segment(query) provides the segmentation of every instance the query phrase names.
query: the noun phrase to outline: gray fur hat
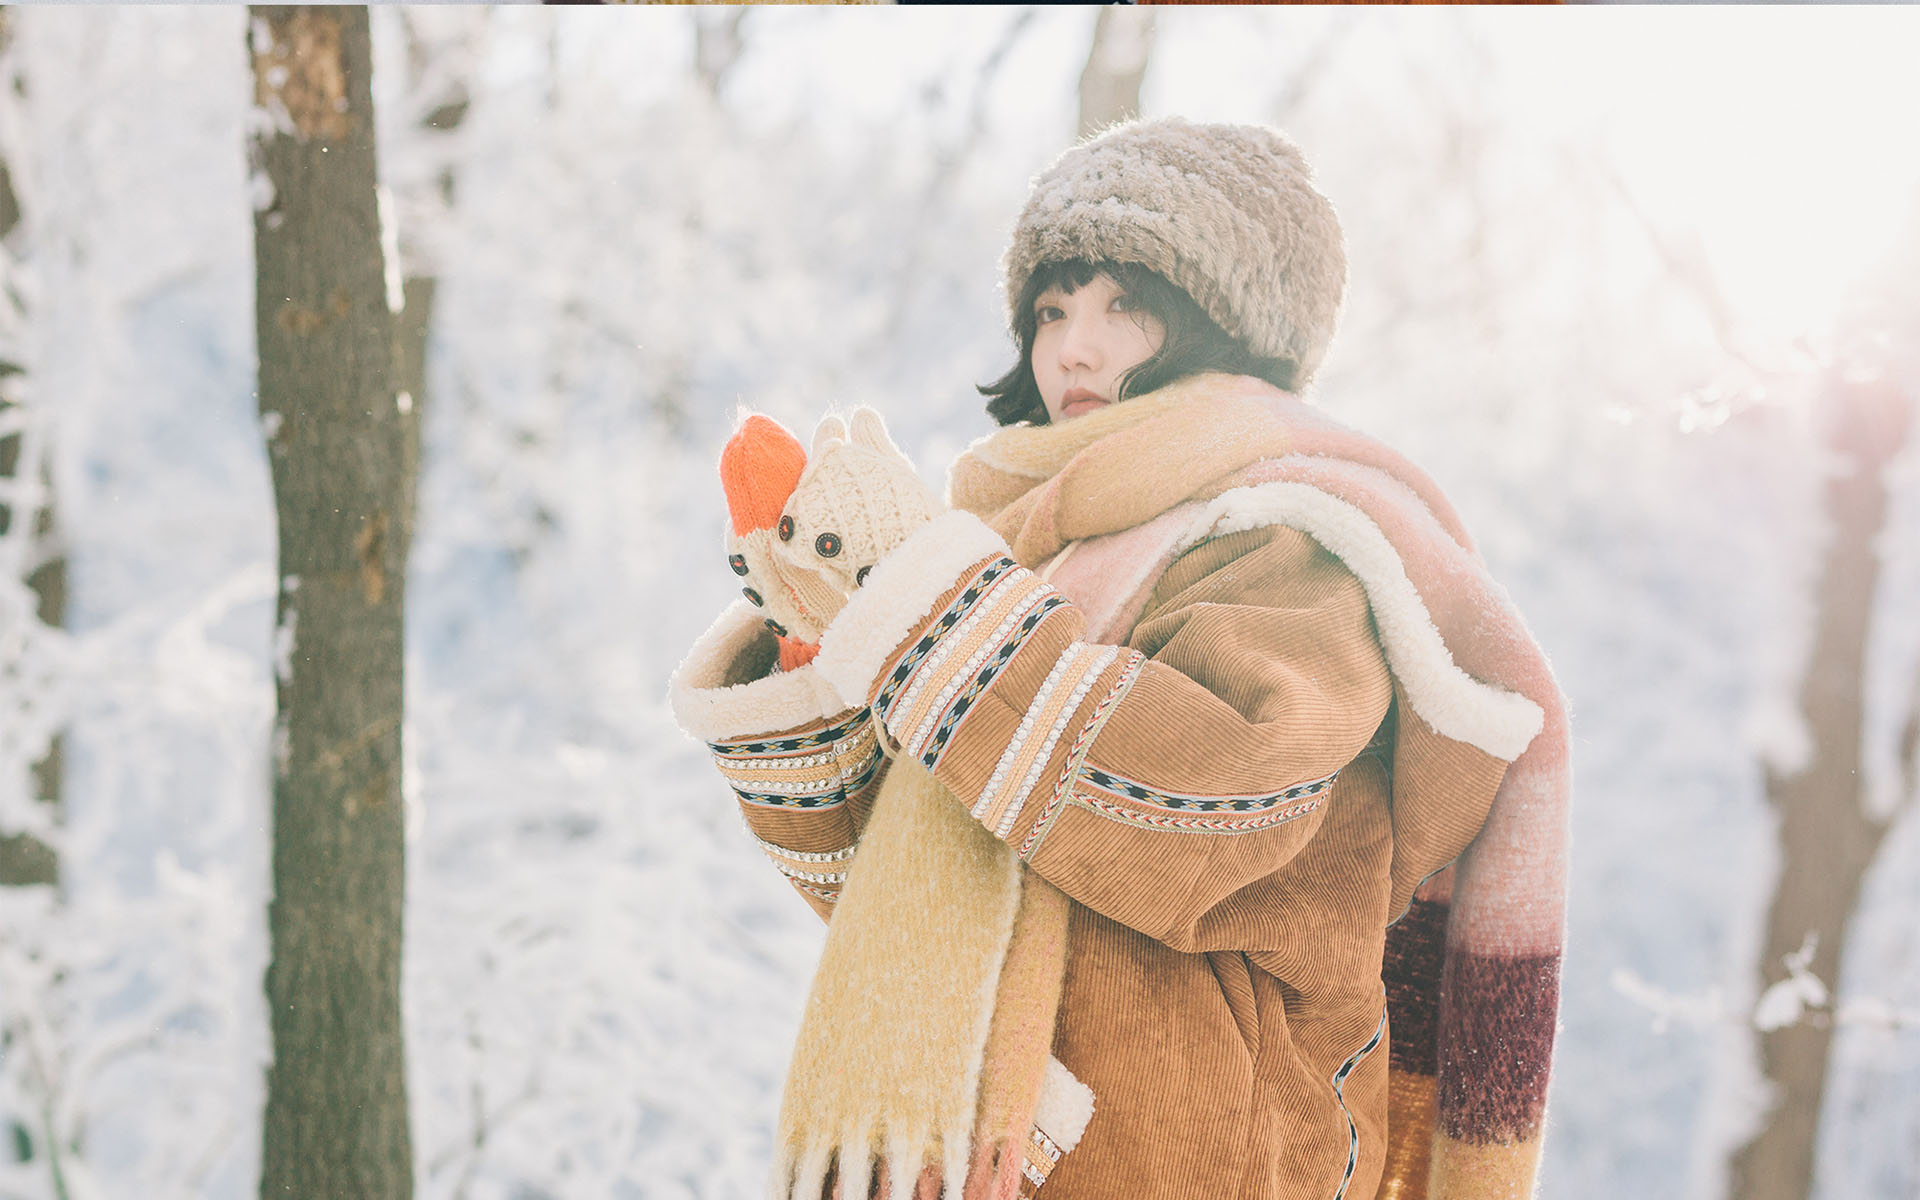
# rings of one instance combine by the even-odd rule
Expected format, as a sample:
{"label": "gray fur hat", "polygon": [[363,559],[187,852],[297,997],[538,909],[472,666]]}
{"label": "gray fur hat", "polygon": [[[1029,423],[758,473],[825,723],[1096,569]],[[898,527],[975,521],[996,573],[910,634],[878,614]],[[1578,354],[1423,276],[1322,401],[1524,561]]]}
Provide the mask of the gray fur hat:
{"label": "gray fur hat", "polygon": [[1341,229],[1332,204],[1312,186],[1310,168],[1297,148],[1277,132],[1260,126],[1200,124],[1170,118],[1120,124],[1065,152],[1035,181],[1002,262],[1010,324],[1026,282],[1041,264],[1071,259],[1138,263],[1184,289],[1221,327],[1262,357],[1286,357],[1297,364],[1295,389],[1304,389],[1325,356],[1339,316],[1348,271]]}

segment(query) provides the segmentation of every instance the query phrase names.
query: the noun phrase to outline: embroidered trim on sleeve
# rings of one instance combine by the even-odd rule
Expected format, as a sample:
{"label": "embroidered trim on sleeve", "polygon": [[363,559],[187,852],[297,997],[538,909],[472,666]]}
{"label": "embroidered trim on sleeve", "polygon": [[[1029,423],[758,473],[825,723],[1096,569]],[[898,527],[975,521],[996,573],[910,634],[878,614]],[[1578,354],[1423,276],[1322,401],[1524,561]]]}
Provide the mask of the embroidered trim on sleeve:
{"label": "embroidered trim on sleeve", "polygon": [[872,779],[878,768],[880,757],[876,746],[874,753],[862,761],[833,771],[810,783],[785,785],[779,790],[730,779],[739,800],[756,807],[820,810],[842,806],[850,793],[856,792]]}
{"label": "embroidered trim on sleeve", "polygon": [[1183,794],[1159,790],[1109,771],[1090,766],[1083,768],[1067,800],[1102,817],[1164,830],[1220,834],[1246,833],[1271,828],[1320,809],[1339,772],[1268,794],[1228,796]]}
{"label": "embroidered trim on sleeve", "polygon": [[[1043,682],[970,813],[1003,839],[1013,826],[1068,725],[1094,683],[1120,653],[1117,647],[1075,643],[1065,652]],[[1036,739],[1035,732],[1043,728],[1045,733]]]}
{"label": "embroidered trim on sleeve", "polygon": [[870,710],[862,709],[850,715],[844,722],[815,731],[772,738],[710,742],[709,747],[716,756],[721,758],[750,757],[772,754],[781,754],[834,744],[868,727],[871,720]]}
{"label": "embroidered trim on sleeve", "polygon": [[831,902],[838,902],[840,887],[847,879],[847,868],[835,864],[845,864],[855,856],[858,844],[827,851],[803,851],[791,849],[754,835],[754,840],[776,869],[796,887],[809,894]]}
{"label": "embroidered trim on sleeve", "polygon": [[914,668],[897,704],[886,706],[881,713],[888,727],[897,731],[918,727],[928,718],[930,710],[941,706],[936,694],[961,672],[948,669],[948,662],[963,659],[986,650],[998,640],[982,632],[998,622],[1009,626],[1023,604],[1032,603],[1033,590],[1021,585],[1034,578],[1025,569],[1016,567],[996,577],[961,614],[957,623],[940,634],[937,642]]}
{"label": "embroidered trim on sleeve", "polygon": [[[990,656],[1002,647],[1014,630],[1045,597],[1042,592],[1013,590],[1020,581],[1016,576],[1008,576],[991,596],[977,608],[975,614],[948,635],[939,650],[918,671],[893,728],[901,732],[911,731],[901,741],[916,757],[920,756],[961,689],[982,670]],[[1030,622],[1022,630],[1031,630]]]}
{"label": "embroidered trim on sleeve", "polygon": [[878,691],[872,708],[906,754],[935,769],[966,714],[1008,665],[1047,615],[1068,603],[1050,585],[1003,556],[985,564],[898,663]]}
{"label": "embroidered trim on sleeve", "polygon": [[[1011,660],[1032,632],[1047,615],[1068,602],[1059,596],[1041,594],[1023,601],[1018,626],[1008,630],[1007,625],[1013,618],[996,630],[997,647],[991,643],[976,652],[942,693],[942,701],[959,683],[967,683],[957,698],[935,713],[941,723],[929,733],[917,737],[911,749],[929,770],[936,768],[952,735],[974,703]],[[980,660],[990,652],[992,657],[982,666]]]}
{"label": "embroidered trim on sleeve", "polygon": [[835,727],[813,733],[746,743],[710,743],[717,766],[743,802],[758,807],[821,810],[843,805],[847,796],[870,781],[880,765],[881,753],[870,714],[863,711]]}
{"label": "embroidered trim on sleeve", "polygon": [[1023,1153],[1022,1174],[1035,1190],[1041,1187],[1063,1156],[1062,1149],[1037,1126],[1031,1127]]}
{"label": "embroidered trim on sleeve", "polygon": [[1130,691],[1147,658],[1139,651],[1129,650],[1119,675],[1099,702],[1090,718],[1077,734],[1050,795],[1029,833],[1016,852],[1022,861],[1031,861],[1059,813],[1085,763],[1085,758],[1093,742],[1122,698]]}
{"label": "embroidered trim on sleeve", "polygon": [[1338,772],[1270,794],[1226,796],[1185,794],[1162,791],[1101,768],[1087,767],[1081,777],[1085,784],[1140,803],[1177,811],[1232,812],[1261,811],[1290,801],[1308,798],[1325,792],[1338,777]]}
{"label": "embroidered trim on sleeve", "polygon": [[831,872],[807,872],[793,867],[775,858],[772,863],[780,872],[789,879],[821,884],[843,884],[848,876],[846,871]]}
{"label": "embroidered trim on sleeve", "polygon": [[1324,802],[1322,797],[1289,808],[1268,810],[1251,819],[1238,820],[1180,816],[1138,811],[1118,805],[1094,795],[1075,792],[1069,799],[1071,803],[1108,818],[1164,830],[1220,834],[1253,832],[1288,822],[1320,808]]}
{"label": "embroidered trim on sleeve", "polygon": [[840,891],[837,886],[831,890],[810,885],[796,880],[791,882],[796,889],[830,904],[837,904],[840,898]]}
{"label": "embroidered trim on sleeve", "polygon": [[948,607],[899,662],[876,694],[872,707],[885,723],[891,724],[890,717],[896,700],[902,688],[918,667],[939,644],[944,634],[953,628],[996,580],[1008,572],[1021,570],[1012,559],[1003,557],[989,563]]}
{"label": "embroidered trim on sleeve", "polygon": [[826,852],[804,852],[791,850],[755,836],[755,840],[761,849],[770,856],[777,856],[794,862],[809,863],[824,863],[843,862],[852,858],[858,846],[850,846],[837,850]]}

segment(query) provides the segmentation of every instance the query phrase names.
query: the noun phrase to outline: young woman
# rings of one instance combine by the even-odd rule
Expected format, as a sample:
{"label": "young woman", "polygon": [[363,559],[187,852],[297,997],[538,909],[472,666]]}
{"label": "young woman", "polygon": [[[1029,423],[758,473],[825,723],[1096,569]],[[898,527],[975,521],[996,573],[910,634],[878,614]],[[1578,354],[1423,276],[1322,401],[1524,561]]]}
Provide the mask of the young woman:
{"label": "young woman", "polygon": [[1333,334],[1346,279],[1340,225],[1296,148],[1271,130],[1167,120],[1122,126],[1068,152],[1036,182],[1004,262],[1016,364],[984,391],[1001,426],[954,463],[942,512],[869,412],[824,423],[810,456],[762,418],[748,421],[722,458],[733,521],[729,560],[748,594],[697,643],[673,684],[681,724],[710,743],[764,852],[832,924],[783,1103],[777,1185],[793,1196],[847,1195],[1248,1198],[1527,1195],[1537,1155],[1557,1002],[1566,782],[1564,712],[1543,660],[1433,482],[1399,456],[1300,403]]}

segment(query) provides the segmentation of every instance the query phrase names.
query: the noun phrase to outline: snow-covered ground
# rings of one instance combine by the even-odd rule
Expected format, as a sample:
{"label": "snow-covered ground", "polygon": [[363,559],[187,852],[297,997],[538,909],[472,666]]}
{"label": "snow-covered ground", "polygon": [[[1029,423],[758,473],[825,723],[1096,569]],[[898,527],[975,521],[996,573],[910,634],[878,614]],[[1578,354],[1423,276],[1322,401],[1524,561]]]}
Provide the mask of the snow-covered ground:
{"label": "snow-covered ground", "polygon": [[[1007,366],[995,263],[1028,179],[1071,139],[1092,10],[753,11],[738,27],[744,49],[714,97],[694,78],[695,21],[724,15],[671,9],[375,11],[381,158],[412,264],[437,273],[417,532],[408,580],[409,909],[405,996],[420,1194],[438,1198],[756,1196],[784,1063],[823,931],[747,841],[725,787],[664,712],[665,676],[730,595],[712,460],[741,402],[804,429],[827,406],[876,405],[929,477],[988,425],[972,387]],[[1735,347],[1764,369],[1795,363],[1787,331],[1824,345],[1848,285],[1920,193],[1920,85],[1899,64],[1920,23],[1901,11],[1743,14],[1346,12],[1163,11],[1143,102],[1148,112],[1285,124],[1342,212],[1354,266],[1346,320],[1318,389],[1326,409],[1397,444],[1441,479],[1550,652],[1574,707],[1577,780],[1571,937],[1543,1195],[1709,1199],[1757,1101],[1749,1026],[1760,923],[1776,864],[1760,764],[1790,756],[1820,524],[1810,384],[1785,375],[1758,397],[1669,263],[1707,263],[1726,287]],[[15,572],[0,578],[0,822],[33,821],[20,774],[44,729],[69,729],[62,895],[0,889],[0,1110],[36,1143],[27,1163],[0,1162],[0,1197],[241,1197],[254,1193],[267,1036],[263,1002],[274,557],[271,489],[254,404],[245,13],[216,9],[9,12],[27,90],[0,103],[0,145],[27,214],[7,280],[24,294],[29,431],[47,453],[73,576],[68,630],[32,628]],[[1920,821],[1890,836],[1862,902],[1839,995],[1904,1009],[1909,1023],[1844,1026],[1822,1135],[1821,1198],[1920,1195]],[[1868,760],[1879,795],[1892,796],[1895,725],[1920,657],[1920,450],[1898,462],[1873,650]],[[455,135],[413,128],[450,76],[474,93]],[[410,69],[407,38],[438,56]]]}

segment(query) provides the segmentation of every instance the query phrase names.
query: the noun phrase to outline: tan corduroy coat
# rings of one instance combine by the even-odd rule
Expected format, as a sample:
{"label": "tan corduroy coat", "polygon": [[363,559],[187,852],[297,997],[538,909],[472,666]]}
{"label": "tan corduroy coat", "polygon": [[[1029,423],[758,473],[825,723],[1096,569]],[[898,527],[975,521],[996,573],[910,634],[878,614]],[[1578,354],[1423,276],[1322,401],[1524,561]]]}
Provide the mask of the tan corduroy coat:
{"label": "tan corduroy coat", "polygon": [[[935,616],[993,603],[995,561],[1032,567],[1031,586],[1068,601],[1011,636],[1005,623],[980,635],[1008,647],[957,721],[939,720],[937,704],[911,749],[938,751],[937,777],[1029,866],[1071,898],[1065,975],[1052,1053],[1094,1095],[1094,1114],[1039,1191],[1056,1200],[1107,1200],[1114,1197],[1373,1198],[1386,1156],[1388,1033],[1380,971],[1386,924],[1395,917],[1393,772],[1432,772],[1459,809],[1428,814],[1455,854],[1478,827],[1507,763],[1463,742],[1441,739],[1433,762],[1396,759],[1394,729],[1406,697],[1387,665],[1366,591],[1351,569],[1304,531],[1270,522],[1202,539],[1145,582],[1095,562],[1125,530],[1076,541],[1070,504],[1057,496],[1038,550],[958,512],[941,518],[894,553],[909,564],[871,582],[902,597],[905,635],[876,650],[876,682],[910,659]],[[681,719],[712,743],[764,851],[814,908],[829,920],[888,758],[902,739],[803,670],[770,677],[776,647],[751,610],[738,605],[695,648],[679,684]],[[728,766],[772,751],[791,764],[784,784],[761,770],[750,787]],[[1196,486],[1142,517],[1219,494]],[[932,703],[879,693],[874,710]]]}

